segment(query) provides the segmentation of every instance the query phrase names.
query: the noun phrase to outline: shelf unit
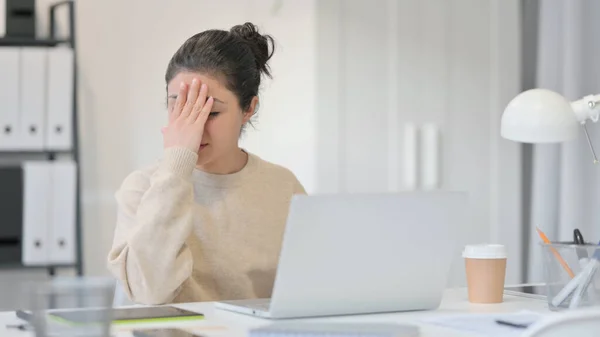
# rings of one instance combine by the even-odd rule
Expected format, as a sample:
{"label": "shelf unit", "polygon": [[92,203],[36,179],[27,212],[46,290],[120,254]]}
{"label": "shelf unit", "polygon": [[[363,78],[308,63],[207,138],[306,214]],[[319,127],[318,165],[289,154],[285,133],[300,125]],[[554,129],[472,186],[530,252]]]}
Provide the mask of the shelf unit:
{"label": "shelf unit", "polygon": [[[55,2],[49,9],[49,38],[34,39],[7,37],[0,38],[0,48],[7,47],[46,47],[67,46],[72,49],[73,57],[73,67],[72,114],[71,119],[72,141],[70,150],[30,150],[10,151],[0,150],[0,157],[8,160],[13,159],[21,162],[25,158],[38,160],[53,161],[59,156],[69,156],[76,166],[75,189],[75,264],[51,264],[36,266],[28,266],[21,264],[10,263],[0,264],[0,269],[47,269],[50,276],[54,276],[57,269],[62,268],[75,268],[76,275],[83,275],[82,231],[81,218],[81,170],[79,150],[79,140],[77,90],[77,81],[78,75],[76,45],[75,12],[75,5],[74,0]],[[69,36],[65,39],[57,39],[57,11],[65,6],[68,11],[68,30]]]}

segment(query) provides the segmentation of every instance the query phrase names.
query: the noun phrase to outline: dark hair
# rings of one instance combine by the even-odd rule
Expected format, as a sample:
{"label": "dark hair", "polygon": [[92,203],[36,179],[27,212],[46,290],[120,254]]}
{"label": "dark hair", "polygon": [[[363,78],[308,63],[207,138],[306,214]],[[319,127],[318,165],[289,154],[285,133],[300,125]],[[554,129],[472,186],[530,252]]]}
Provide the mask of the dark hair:
{"label": "dark hair", "polygon": [[[274,40],[270,35],[260,35],[257,27],[248,21],[246,24],[233,26],[229,31],[211,29],[194,35],[185,41],[172,57],[168,65],[165,76],[167,85],[180,71],[199,72],[225,80],[226,87],[236,95],[241,108],[245,111],[249,108],[253,97],[258,95],[262,73],[271,77],[270,68],[267,63],[274,53]],[[271,45],[271,50],[269,50],[269,41]]]}

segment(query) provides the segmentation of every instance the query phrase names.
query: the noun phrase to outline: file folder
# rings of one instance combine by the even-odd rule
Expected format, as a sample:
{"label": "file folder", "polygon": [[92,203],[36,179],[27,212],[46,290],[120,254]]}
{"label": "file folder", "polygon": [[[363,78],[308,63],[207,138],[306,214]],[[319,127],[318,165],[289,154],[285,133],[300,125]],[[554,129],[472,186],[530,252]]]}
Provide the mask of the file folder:
{"label": "file folder", "polygon": [[47,112],[46,135],[46,148],[49,150],[63,151],[70,150],[72,146],[72,126],[74,78],[73,57],[74,57],[72,49],[65,47],[55,47],[48,50],[48,76],[46,89],[47,91]]}
{"label": "file folder", "polygon": [[76,237],[75,233],[76,215],[76,164],[72,161],[57,161],[53,163],[52,172],[52,187],[50,197],[52,207],[50,218],[50,250],[49,255],[51,264],[72,264],[76,262]]}
{"label": "file folder", "polygon": [[0,0],[0,37],[2,37],[6,35],[6,0]]}
{"label": "file folder", "polygon": [[48,261],[49,246],[48,235],[50,208],[50,198],[52,162],[36,162],[32,161],[22,163],[23,173],[23,221],[22,263],[25,265],[46,265]]}
{"label": "file folder", "polygon": [[0,213],[2,217],[0,228],[0,264],[17,265],[21,263],[22,259],[22,226],[23,220],[22,216],[23,190],[23,171],[19,164],[12,166],[0,167]]}
{"label": "file folder", "polygon": [[13,47],[2,47],[0,50],[0,89],[0,151],[15,151],[18,147],[19,94],[19,62],[20,58],[19,48]]}
{"label": "file folder", "polygon": [[47,48],[33,47],[21,48],[20,59],[20,95],[19,99],[20,105],[19,136],[19,147],[24,150],[43,150],[44,146],[44,132],[45,126],[44,119],[46,104],[46,62]]}

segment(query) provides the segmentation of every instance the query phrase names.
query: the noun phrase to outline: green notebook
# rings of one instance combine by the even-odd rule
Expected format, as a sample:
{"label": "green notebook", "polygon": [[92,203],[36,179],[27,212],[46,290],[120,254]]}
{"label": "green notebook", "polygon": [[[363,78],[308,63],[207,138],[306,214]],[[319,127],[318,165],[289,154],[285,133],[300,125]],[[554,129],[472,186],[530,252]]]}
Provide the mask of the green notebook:
{"label": "green notebook", "polygon": [[[112,320],[113,324],[150,323],[156,322],[190,320],[196,320],[205,318],[203,314],[182,309],[171,306],[153,306],[151,307],[117,308],[112,309]],[[55,320],[70,324],[86,323],[90,321],[90,317],[93,317],[95,311],[102,315],[101,310],[95,309],[84,309],[82,310],[62,310],[49,313]]]}

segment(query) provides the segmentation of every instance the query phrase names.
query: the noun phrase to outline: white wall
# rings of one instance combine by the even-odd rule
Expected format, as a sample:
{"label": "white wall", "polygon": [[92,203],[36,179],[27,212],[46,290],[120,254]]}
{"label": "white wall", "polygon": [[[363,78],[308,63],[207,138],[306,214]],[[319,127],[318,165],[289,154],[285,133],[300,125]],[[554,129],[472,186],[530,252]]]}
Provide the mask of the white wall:
{"label": "white wall", "polygon": [[[440,129],[439,189],[466,191],[470,198],[467,220],[456,228],[460,235],[460,246],[469,243],[495,242],[507,245],[509,253],[507,283],[520,282],[522,258],[520,236],[520,162],[519,145],[499,138],[500,120],[503,108],[519,90],[519,59],[520,55],[519,0],[428,0],[424,1],[396,0],[363,1],[359,0],[321,0],[318,4],[319,45],[318,54],[318,155],[317,168],[318,186],[321,191],[360,193],[411,190],[402,180],[411,159],[404,150],[405,125],[433,124]],[[455,264],[450,283],[455,286],[465,283],[463,262],[459,252],[455,252]],[[418,177],[426,170],[419,160],[425,154],[423,148],[417,148]]]}

